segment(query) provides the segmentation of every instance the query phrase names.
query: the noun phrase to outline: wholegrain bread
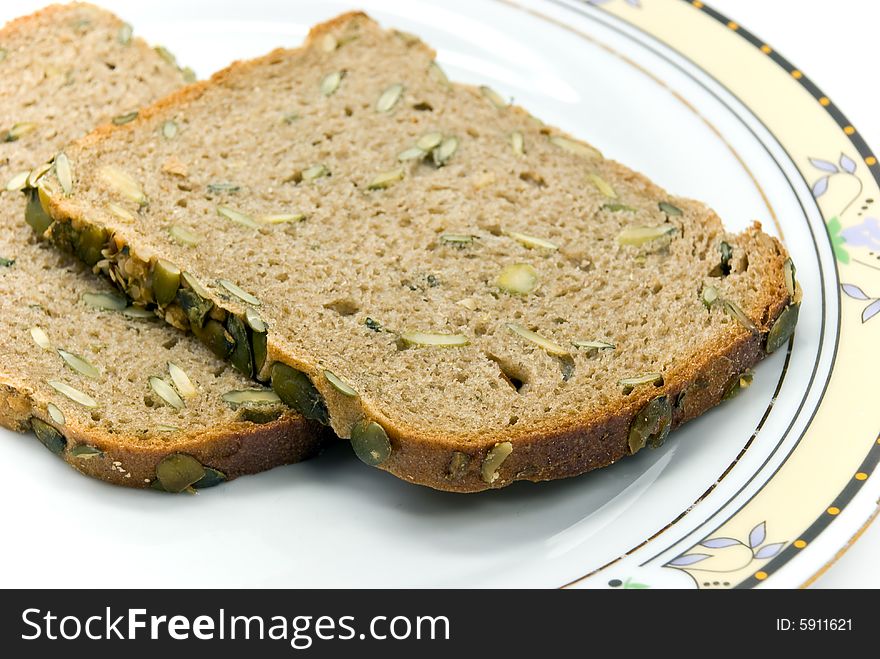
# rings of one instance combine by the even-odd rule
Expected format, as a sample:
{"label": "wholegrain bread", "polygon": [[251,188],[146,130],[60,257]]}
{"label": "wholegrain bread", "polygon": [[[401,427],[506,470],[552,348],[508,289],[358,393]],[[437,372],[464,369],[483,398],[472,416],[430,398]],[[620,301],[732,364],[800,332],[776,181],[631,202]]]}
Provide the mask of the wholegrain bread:
{"label": "wholegrain bread", "polygon": [[227,392],[254,388],[252,384],[210,354],[200,343],[158,322],[154,315],[127,304],[111,287],[73,259],[36,242],[33,234],[20,220],[26,201],[18,190],[29,167],[52,157],[60,146],[102,122],[127,120],[133,111],[184,84],[182,73],[169,57],[131,36],[130,28],[113,15],[88,5],[77,4],[51,7],[6,25],[0,32],[0,127],[5,137],[0,143],[0,257],[0,314],[3,320],[0,342],[0,424],[19,431],[33,429],[44,444],[82,472],[120,485],[162,487],[177,490],[195,483],[198,487],[307,457],[316,450],[321,432],[280,402],[261,407],[230,404],[221,399]]}
{"label": "wholegrain bread", "polygon": [[84,240],[106,247],[94,265],[135,301],[154,309],[172,325],[188,329],[247,374],[272,385],[284,401],[350,439],[357,456],[404,479],[443,490],[474,491],[579,474],[663,441],[670,429],[705,411],[748,382],[748,368],[791,335],[800,295],[784,248],[756,225],[742,234],[728,234],[715,214],[701,203],[672,196],[642,176],[603,156],[590,146],[542,123],[492,90],[450,83],[435,64],[433,50],[411,35],[383,30],[363,14],[348,14],[313,29],[305,45],[235,65],[162,101],[125,126],[103,128],[64,150],[63,185],[54,168],[33,191],[33,225],[59,246],[75,251]]}

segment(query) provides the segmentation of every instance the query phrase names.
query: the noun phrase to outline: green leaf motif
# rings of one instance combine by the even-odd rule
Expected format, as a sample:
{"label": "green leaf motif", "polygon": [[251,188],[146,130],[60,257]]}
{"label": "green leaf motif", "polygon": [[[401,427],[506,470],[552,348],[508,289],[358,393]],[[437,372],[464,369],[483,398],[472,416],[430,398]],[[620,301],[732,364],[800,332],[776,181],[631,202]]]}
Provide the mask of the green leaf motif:
{"label": "green leaf motif", "polygon": [[623,587],[625,589],[647,589],[651,587],[646,584],[635,582],[629,578],[624,582]]}
{"label": "green leaf motif", "polygon": [[827,223],[827,229],[835,256],[840,263],[848,264],[850,260],[850,256],[843,246],[847,241],[841,233],[842,228],[841,223],[838,217],[834,215]]}

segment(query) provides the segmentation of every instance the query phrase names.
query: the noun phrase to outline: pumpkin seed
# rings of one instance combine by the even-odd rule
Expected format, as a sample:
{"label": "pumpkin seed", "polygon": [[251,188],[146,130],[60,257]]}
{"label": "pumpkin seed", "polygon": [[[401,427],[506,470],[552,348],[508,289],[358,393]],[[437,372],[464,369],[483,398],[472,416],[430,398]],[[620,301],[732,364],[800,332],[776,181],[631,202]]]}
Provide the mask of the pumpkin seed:
{"label": "pumpkin seed", "polygon": [[729,275],[731,270],[729,263],[732,256],[732,248],[726,241],[721,241],[719,244],[719,250],[721,255],[720,268],[720,275],[725,276]]}
{"label": "pumpkin seed", "polygon": [[596,149],[585,143],[561,136],[551,136],[549,139],[550,142],[568,152],[583,158],[591,160],[603,157],[600,152]]}
{"label": "pumpkin seed", "polygon": [[261,304],[260,300],[244,290],[231,281],[225,279],[221,279],[217,282],[230,293],[244,302],[256,306],[260,306]]}
{"label": "pumpkin seed", "polygon": [[754,333],[758,331],[756,326],[752,320],[733,302],[725,299],[721,301],[725,311],[734,318],[748,330]]}
{"label": "pumpkin seed", "polygon": [[85,377],[95,379],[100,379],[100,371],[92,364],[80,356],[61,349],[56,350],[65,363],[73,370]]}
{"label": "pumpkin seed", "polygon": [[719,297],[717,289],[712,286],[704,286],[701,295],[701,301],[708,310],[718,301]]}
{"label": "pumpkin seed", "polygon": [[436,81],[448,88],[451,86],[448,77],[441,67],[434,61],[432,61],[428,69],[429,75]]}
{"label": "pumpkin seed", "polygon": [[754,375],[752,371],[749,370],[734,376],[725,387],[722,397],[722,401],[731,399],[735,397],[744,389],[748,388],[752,383]]}
{"label": "pumpkin seed", "polygon": [[774,323],[767,336],[765,343],[765,351],[769,354],[783,346],[788,340],[794,332],[798,319],[800,303],[790,305],[784,309]]}
{"label": "pumpkin seed", "polygon": [[140,184],[129,174],[116,166],[109,165],[101,168],[99,174],[102,180],[114,191],[139,205],[143,205],[147,203],[147,198]]}
{"label": "pumpkin seed", "polygon": [[125,309],[128,305],[127,299],[123,296],[115,293],[94,293],[88,292],[81,295],[81,300],[89,306],[99,310],[118,311]]}
{"label": "pumpkin seed", "polygon": [[177,123],[172,120],[166,120],[162,125],[162,133],[165,138],[169,140],[173,139],[178,135],[179,129]]}
{"label": "pumpkin seed", "polygon": [[385,430],[376,422],[365,419],[354,425],[351,431],[351,445],[358,458],[368,465],[375,466],[382,464],[390,457],[392,450],[390,440]]}
{"label": "pumpkin seed", "polygon": [[251,334],[251,344],[255,370],[256,379],[262,381],[266,380],[261,375],[267,359],[268,354],[267,345],[267,333],[255,330]]}
{"label": "pumpkin seed", "polygon": [[192,68],[187,66],[180,69],[184,82],[188,83],[192,83],[197,80],[197,76],[195,72]]}
{"label": "pumpkin seed", "polygon": [[481,476],[483,481],[488,484],[494,483],[499,477],[499,469],[513,451],[513,447],[512,442],[505,442],[497,443],[487,454],[483,460],[481,466]]}
{"label": "pumpkin seed", "polygon": [[617,195],[613,187],[602,178],[596,174],[591,173],[587,176],[599,192],[605,196],[611,198],[617,198]]}
{"label": "pumpkin seed", "polygon": [[242,188],[234,183],[224,182],[209,183],[207,186],[208,191],[215,194],[233,194],[239,192]]}
{"label": "pumpkin seed", "polygon": [[507,235],[528,248],[536,248],[548,250],[557,250],[558,246],[554,243],[545,239],[518,232],[508,232]]}
{"label": "pumpkin seed", "polygon": [[97,457],[103,457],[104,453],[99,449],[89,445],[82,444],[72,448],[70,452],[71,457],[87,460]]}
{"label": "pumpkin seed", "polygon": [[16,174],[11,178],[9,180],[6,185],[5,190],[10,192],[22,190],[25,187],[30,171],[23,171]]}
{"label": "pumpkin seed", "polygon": [[324,371],[324,376],[334,389],[343,395],[353,398],[359,394],[347,383],[347,382],[331,371]]}
{"label": "pumpkin seed", "polygon": [[783,265],[783,270],[785,285],[790,298],[793,300],[796,292],[796,269],[791,258],[787,258]]}
{"label": "pumpkin seed", "polygon": [[446,137],[432,152],[433,161],[436,167],[444,166],[452,157],[456,151],[459,143],[457,137]]}
{"label": "pumpkin seed", "polygon": [[337,49],[338,43],[334,35],[330,34],[326,34],[322,37],[321,44],[321,49],[325,52],[331,52]]}
{"label": "pumpkin seed", "polygon": [[72,169],[68,157],[62,152],[57,155],[54,160],[55,166],[55,172],[64,194],[68,195],[72,192],[73,180]]}
{"label": "pumpkin seed", "polygon": [[376,111],[382,113],[389,112],[397,103],[401,97],[404,91],[404,86],[398,83],[390,86],[380,95],[376,105]]}
{"label": "pumpkin seed", "polygon": [[122,45],[129,45],[131,41],[133,33],[133,29],[131,25],[125,22],[119,29],[117,33],[117,41]]}
{"label": "pumpkin seed", "polygon": [[158,377],[153,376],[149,378],[149,383],[154,393],[165,402],[172,407],[178,410],[182,410],[185,406],[184,402],[178,393],[174,389],[174,388],[163,379]]}
{"label": "pumpkin seed", "polygon": [[620,212],[624,211],[629,212],[636,212],[636,209],[630,206],[624,204],[618,203],[606,203],[601,206],[601,209],[606,210],[612,212]]}
{"label": "pumpkin seed", "polygon": [[38,181],[52,168],[52,163],[44,163],[37,166],[29,173],[26,187],[33,188],[38,187]]}
{"label": "pumpkin seed", "polygon": [[53,223],[53,219],[46,212],[42,197],[42,188],[39,189],[31,188],[27,190],[27,202],[25,212],[25,219],[27,224],[39,235],[43,235]]}
{"label": "pumpkin seed", "polygon": [[217,214],[237,224],[254,229],[259,228],[259,224],[250,216],[246,214],[226,206],[217,206]]}
{"label": "pumpkin seed", "polygon": [[41,348],[45,350],[51,348],[51,343],[49,338],[45,331],[38,327],[34,327],[29,331],[35,343]]}
{"label": "pumpkin seed", "polygon": [[681,209],[669,203],[664,201],[665,202],[659,202],[658,206],[660,211],[664,212],[667,216],[680,216],[684,213]]}
{"label": "pumpkin seed", "polygon": [[617,349],[615,345],[608,342],[596,340],[576,340],[571,343],[577,348],[586,350],[591,354],[603,350],[612,350]]}
{"label": "pumpkin seed", "polygon": [[67,445],[67,441],[61,433],[52,426],[35,417],[31,418],[31,426],[35,434],[41,443],[53,453],[59,455],[63,452]]}
{"label": "pumpkin seed", "polygon": [[520,132],[516,131],[510,134],[510,141],[511,147],[513,151],[516,155],[524,155],[524,135]]}
{"label": "pumpkin seed", "polygon": [[400,162],[405,162],[409,161],[423,158],[426,154],[426,152],[417,146],[406,149],[399,153],[397,157]]}
{"label": "pumpkin seed", "polygon": [[458,245],[470,244],[479,237],[467,234],[444,233],[440,237],[440,241],[446,243]]}
{"label": "pumpkin seed", "polygon": [[469,340],[465,335],[421,332],[407,332],[400,334],[400,338],[406,345],[415,346],[446,347],[462,347],[469,344]]}
{"label": "pumpkin seed", "polygon": [[429,152],[441,144],[443,140],[443,134],[439,132],[429,132],[420,137],[415,146],[425,152]]}
{"label": "pumpkin seed", "polygon": [[623,245],[641,246],[647,243],[672,234],[676,231],[675,225],[662,225],[654,227],[640,226],[624,228],[618,235],[618,242]]}
{"label": "pumpkin seed", "polygon": [[339,87],[345,72],[340,71],[336,71],[325,76],[320,83],[320,91],[323,96],[328,97],[335,93]]}
{"label": "pumpkin seed", "polygon": [[197,395],[197,391],[191,380],[185,371],[180,367],[173,363],[168,363],[169,374],[174,385],[182,398],[191,398]]}
{"label": "pumpkin seed", "polygon": [[250,340],[249,342],[246,327],[242,319],[231,313],[227,320],[226,327],[234,343],[234,347],[229,358],[234,368],[247,377],[252,377],[254,370],[254,364]]}
{"label": "pumpkin seed", "polygon": [[11,259],[3,257],[0,257],[0,267],[10,267],[14,265],[15,261],[15,258]]}
{"label": "pumpkin seed", "polygon": [[70,223],[57,223],[53,226],[52,233],[53,239],[63,244],[62,234],[68,233],[72,250],[80,259],[88,265],[93,266],[103,258],[103,251],[109,237],[108,231],[102,227],[95,225],[87,225],[78,231],[75,231]]}
{"label": "pumpkin seed", "polygon": [[182,492],[197,482],[205,476],[205,470],[201,463],[193,457],[185,454],[176,453],[165,457],[158,463],[156,472],[158,480],[164,490],[173,493]]}
{"label": "pumpkin seed", "polygon": [[197,489],[204,489],[216,486],[227,480],[226,474],[218,470],[208,467],[204,467],[205,475],[191,486]]}
{"label": "pumpkin seed", "polygon": [[92,398],[86,394],[62,382],[54,380],[47,380],[47,384],[61,394],[73,401],[87,408],[94,408],[98,406],[97,402]]}
{"label": "pumpkin seed", "polygon": [[453,451],[447,470],[446,479],[454,481],[461,480],[466,474],[471,459],[469,455],[465,453],[457,451]]}
{"label": "pumpkin seed", "polygon": [[635,454],[647,445],[655,449],[662,445],[669,433],[672,422],[672,407],[666,395],[653,399],[640,409],[631,423],[628,438],[630,454]]}
{"label": "pumpkin seed", "polygon": [[554,342],[519,324],[515,323],[506,323],[507,329],[522,338],[535,344],[544,350],[549,354],[559,357],[568,357],[570,354],[568,350],[559,344]]}
{"label": "pumpkin seed", "polygon": [[165,47],[161,45],[154,46],[154,51],[164,60],[168,63],[176,66],[177,62],[176,57]]}
{"label": "pumpkin seed", "polygon": [[152,271],[152,275],[153,293],[156,303],[161,306],[167,305],[176,299],[177,291],[180,285],[181,275],[181,271],[175,264],[163,259],[158,259],[154,265]]}
{"label": "pumpkin seed", "polygon": [[282,402],[278,394],[271,390],[261,389],[248,389],[246,390],[235,390],[229,391],[221,395],[222,400],[234,407],[242,405],[265,405],[276,404]]}
{"label": "pumpkin seed", "polygon": [[662,374],[658,372],[652,372],[638,376],[620,379],[618,383],[623,389],[624,394],[628,394],[637,386],[648,384],[652,384],[656,386],[662,386],[664,382],[664,379]]}
{"label": "pumpkin seed", "polygon": [[309,167],[302,171],[301,175],[303,181],[312,181],[329,175],[330,173],[327,167],[322,164],[317,164]]}
{"label": "pumpkin seed", "polygon": [[264,320],[260,316],[258,312],[251,307],[247,307],[245,313],[245,320],[247,324],[253,331],[265,333],[267,330],[267,326]]}
{"label": "pumpkin seed", "polygon": [[205,322],[203,326],[195,325],[191,325],[191,330],[195,336],[213,352],[219,359],[227,359],[231,354],[235,347],[235,343],[232,337],[220,322],[210,319]]}
{"label": "pumpkin seed", "polygon": [[538,271],[532,266],[525,263],[519,263],[506,266],[501,272],[496,280],[496,285],[503,291],[512,294],[526,295],[531,292],[537,287],[538,281]]}
{"label": "pumpkin seed", "polygon": [[271,381],[272,389],[276,392],[283,402],[301,414],[308,419],[315,420],[325,425],[329,424],[329,414],[325,403],[319,392],[306,374],[280,362],[272,364]]}
{"label": "pumpkin seed", "polygon": [[155,430],[159,432],[179,432],[181,429],[175,426],[170,425],[166,424],[156,424],[154,427]]}
{"label": "pumpkin seed", "polygon": [[138,117],[139,113],[138,111],[134,111],[113,117],[111,121],[115,125],[123,125],[129,123],[133,121]]}
{"label": "pumpkin seed", "polygon": [[381,173],[374,178],[368,185],[368,190],[376,190],[385,189],[398,182],[404,179],[405,174],[403,168],[397,168],[395,169]]}
{"label": "pumpkin seed", "polygon": [[66,421],[65,417],[62,411],[53,403],[49,403],[47,406],[47,412],[52,420],[56,423],[61,426],[65,425]]}
{"label": "pumpkin seed", "polygon": [[203,240],[202,236],[180,225],[172,225],[169,229],[169,234],[174,241],[183,246],[192,247],[197,245]]}
{"label": "pumpkin seed", "polygon": [[13,142],[30,133],[34,132],[38,127],[35,122],[20,122],[15,124],[7,131],[3,141],[8,142]]}
{"label": "pumpkin seed", "polygon": [[141,307],[133,306],[129,306],[122,310],[122,315],[134,319],[157,319],[156,314],[149,310]]}
{"label": "pumpkin seed", "polygon": [[491,87],[483,85],[479,87],[482,93],[496,108],[501,109],[506,108],[509,104],[509,102]]}
{"label": "pumpkin seed", "polygon": [[107,204],[107,210],[118,219],[128,222],[134,222],[136,218],[133,214],[126,209],[115,203],[111,202]]}
{"label": "pumpkin seed", "polygon": [[258,218],[259,223],[274,225],[299,222],[303,221],[307,218],[303,213],[285,213],[277,214],[264,215]]}

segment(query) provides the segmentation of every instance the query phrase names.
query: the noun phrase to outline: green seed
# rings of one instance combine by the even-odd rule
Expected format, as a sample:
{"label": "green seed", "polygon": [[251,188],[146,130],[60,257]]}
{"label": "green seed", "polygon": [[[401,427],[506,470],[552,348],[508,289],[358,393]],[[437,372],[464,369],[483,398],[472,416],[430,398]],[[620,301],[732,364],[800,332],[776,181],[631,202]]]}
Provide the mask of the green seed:
{"label": "green seed", "polygon": [[153,376],[149,378],[149,383],[154,393],[165,402],[172,407],[178,410],[182,410],[185,406],[184,402],[171,385],[161,378]]}
{"label": "green seed", "polygon": [[157,478],[164,490],[173,493],[178,493],[184,491],[204,477],[206,473],[200,462],[191,456],[177,453],[165,457],[157,464]]}
{"label": "green seed", "polygon": [[140,205],[145,205],[147,202],[147,198],[140,184],[129,174],[120,168],[110,165],[101,168],[99,172],[101,179],[112,189],[126,198]]}
{"label": "green seed", "polygon": [[251,216],[226,206],[219,206],[217,209],[217,214],[235,223],[249,228],[256,229],[260,226]]}
{"label": "green seed", "polygon": [[630,206],[624,204],[618,203],[606,203],[601,206],[601,209],[606,210],[612,212],[636,212],[636,209]]}
{"label": "green seed", "polygon": [[720,268],[720,272],[721,276],[729,275],[731,270],[729,263],[733,252],[732,248],[726,241],[721,241],[719,245],[719,250],[721,255]]}
{"label": "green seed", "polygon": [[226,481],[228,477],[223,472],[209,467],[204,467],[205,475],[191,486],[197,489],[204,489],[216,486]]}
{"label": "green seed", "polygon": [[591,173],[587,176],[599,192],[605,196],[611,198],[617,198],[617,195],[613,187],[602,178],[596,174]]}
{"label": "green seed", "polygon": [[52,167],[52,163],[44,163],[34,168],[29,174],[27,180],[26,187],[33,188],[37,188],[39,181]]}
{"label": "green seed", "polygon": [[303,181],[312,181],[329,175],[330,173],[327,167],[322,164],[317,164],[309,167],[302,171],[301,175]]}
{"label": "green seed", "polygon": [[510,134],[510,141],[511,147],[514,153],[519,156],[524,155],[524,135],[520,132],[516,131]]}
{"label": "green seed", "polygon": [[769,354],[783,346],[793,334],[798,320],[800,304],[798,303],[787,306],[776,320],[768,334],[765,345],[765,350]]}
{"label": "green seed", "polygon": [[667,216],[680,216],[684,213],[681,209],[667,202],[659,202],[658,206],[660,211],[664,212]]}
{"label": "green seed", "polygon": [[130,44],[132,37],[133,33],[133,29],[131,25],[125,22],[119,29],[117,33],[117,41],[122,45],[126,46]]}
{"label": "green seed", "polygon": [[621,231],[618,235],[618,242],[623,245],[640,246],[666,236],[673,234],[676,230],[675,225],[660,225],[662,226],[651,227],[643,226],[629,227]]}
{"label": "green seed", "polygon": [[479,237],[467,234],[444,233],[440,237],[440,241],[446,243],[457,245],[463,245],[472,243],[473,241]]}
{"label": "green seed", "polygon": [[88,445],[83,444],[73,447],[70,451],[71,457],[86,460],[98,457],[103,457],[104,453],[98,448]]}
{"label": "green seed", "polygon": [[234,340],[221,323],[212,319],[208,319],[203,326],[195,325],[191,325],[191,329],[194,335],[214,353],[218,357],[222,359],[227,359],[231,354],[235,347]]}
{"label": "green seed", "polygon": [[30,333],[34,341],[40,348],[45,349],[51,349],[51,343],[48,336],[45,331],[38,327],[33,327],[35,328],[31,328]]}
{"label": "green seed", "polygon": [[442,141],[440,145],[433,150],[432,154],[434,165],[440,167],[447,164],[457,150],[459,142],[456,137],[447,137]]}
{"label": "green seed", "polygon": [[0,267],[10,267],[14,265],[15,261],[15,258],[11,259],[3,257],[0,257]]}
{"label": "green seed", "polygon": [[534,248],[552,251],[557,250],[558,246],[554,243],[546,239],[517,232],[508,232],[508,236],[512,238],[527,248]]}
{"label": "green seed", "polygon": [[506,326],[508,330],[524,339],[535,344],[544,350],[549,354],[559,357],[570,357],[569,351],[558,343],[553,342],[517,323],[507,323]]}
{"label": "green seed", "polygon": [[181,397],[186,398],[191,398],[197,395],[197,391],[195,387],[186,372],[177,365],[173,363],[168,363],[169,374],[173,383]]}
{"label": "green seed", "polygon": [[[88,265],[93,266],[104,257],[102,253],[109,239],[109,234],[107,230],[97,225],[86,225],[72,236],[74,244],[72,250],[82,261]],[[58,229],[63,226],[72,230],[72,225],[65,223],[62,224],[56,223],[55,228]],[[52,237],[55,238],[54,232]]]}
{"label": "green seed", "polygon": [[469,455],[465,453],[457,451],[453,451],[447,470],[446,478],[449,480],[456,481],[461,480],[466,474],[471,459]]}
{"label": "green seed", "polygon": [[158,45],[154,47],[155,52],[164,60],[168,63],[172,65],[177,65],[177,61],[175,56],[165,47],[161,45]]}
{"label": "green seed", "polygon": [[443,140],[443,134],[439,132],[429,132],[420,137],[415,146],[425,152],[429,152],[441,144]]}
{"label": "green seed", "polygon": [[89,378],[96,379],[100,379],[100,372],[96,367],[86,360],[78,355],[58,348],[58,353],[66,364],[73,370],[83,376]]}
{"label": "green seed", "polygon": [[382,113],[389,112],[397,103],[401,97],[404,91],[404,86],[400,83],[389,86],[380,96],[376,105],[376,111]]}
{"label": "green seed", "polygon": [[263,405],[276,404],[282,402],[278,394],[271,390],[261,389],[249,389],[247,390],[235,390],[227,392],[221,395],[222,400],[234,407],[242,405]]}
{"label": "green seed", "polygon": [[490,87],[484,85],[479,87],[482,93],[496,108],[501,109],[506,108],[509,104],[509,102],[497,92]]}
{"label": "green seed", "polygon": [[398,160],[401,162],[406,162],[411,160],[415,160],[423,158],[426,154],[426,152],[417,146],[406,149],[398,154]]}
{"label": "green seed", "polygon": [[385,189],[404,179],[405,174],[403,168],[398,168],[381,173],[374,178],[368,185],[368,190],[376,190]]}
{"label": "green seed", "polygon": [[38,127],[36,123],[32,122],[21,122],[13,125],[6,133],[3,141],[8,142],[13,142],[30,133],[35,131]]}
{"label": "green seed", "polygon": [[84,293],[81,297],[82,301],[89,306],[100,310],[119,311],[124,309],[129,305],[125,297],[115,293]]}
{"label": "green seed", "polygon": [[291,407],[308,419],[315,420],[325,425],[329,424],[329,414],[322,397],[306,374],[280,362],[275,362],[272,367],[271,376],[271,386],[285,404]]}
{"label": "green seed", "polygon": [[266,323],[260,316],[258,312],[251,307],[247,307],[245,313],[245,320],[247,324],[253,331],[264,333],[268,330]]}
{"label": "green seed", "polygon": [[591,160],[603,157],[600,152],[596,149],[585,143],[561,136],[551,136],[549,139],[552,144],[559,147],[568,152],[585,159]]}
{"label": "green seed", "polygon": [[428,72],[431,77],[445,87],[451,87],[448,77],[441,67],[434,61],[432,61],[428,68]]}
{"label": "green seed", "polygon": [[744,313],[740,307],[730,300],[722,300],[722,305],[725,311],[751,332],[754,333],[758,331],[756,326],[752,320]]}
{"label": "green seed", "polygon": [[217,282],[230,293],[245,303],[260,307],[260,300],[244,290],[229,280],[221,279]]}
{"label": "green seed", "polygon": [[73,184],[73,177],[71,165],[67,156],[62,152],[57,155],[54,160],[55,166],[55,173],[64,194],[68,195],[72,192]]}
{"label": "green seed", "polygon": [[260,216],[258,219],[259,223],[272,225],[302,222],[307,218],[304,213],[279,213]]}
{"label": "green seed", "polygon": [[152,273],[153,293],[156,303],[161,306],[168,305],[176,299],[176,295],[180,285],[181,275],[181,271],[175,264],[163,259],[158,259],[153,267]]}
{"label": "green seed", "polygon": [[513,451],[513,445],[510,441],[496,444],[487,454],[483,460],[481,466],[481,476],[483,481],[488,484],[494,483],[499,478],[499,469]]}
{"label": "green seed", "polygon": [[115,125],[123,125],[129,123],[133,121],[138,117],[139,113],[138,111],[133,111],[112,118],[112,123]]}
{"label": "green seed", "polygon": [[725,387],[722,397],[722,401],[731,399],[737,396],[742,390],[747,388],[752,384],[754,373],[749,370],[734,376]]}
{"label": "green seed", "polygon": [[170,120],[166,120],[162,125],[162,133],[165,138],[169,140],[174,139],[177,135],[179,131],[179,128],[175,121]]}
{"label": "green seed", "polygon": [[66,421],[65,417],[62,411],[53,403],[49,403],[47,406],[47,411],[51,419],[57,424],[62,426],[65,425]]}
{"label": "green seed", "polygon": [[469,344],[469,340],[465,335],[457,334],[448,334],[417,332],[405,332],[400,335],[400,339],[407,345],[416,346],[445,347],[462,347]]}
{"label": "green seed", "polygon": [[335,93],[339,87],[345,72],[340,71],[336,71],[325,76],[320,83],[320,91],[323,96],[328,97]]}
{"label": "green seed", "polygon": [[188,83],[192,83],[197,80],[197,76],[194,70],[190,67],[184,67],[180,70],[182,75],[184,82]]}
{"label": "green seed", "polygon": [[135,306],[129,306],[121,311],[121,314],[129,318],[142,320],[146,319],[153,320],[157,319],[156,314],[150,310]]}
{"label": "green seed", "polygon": [[27,190],[27,201],[25,213],[25,219],[27,223],[37,234],[42,236],[49,228],[52,224],[53,220],[45,210],[40,197],[39,189],[32,188]]}
{"label": "green seed", "polygon": [[7,183],[5,190],[10,192],[22,190],[25,187],[30,171],[23,171],[14,175]]}
{"label": "green seed", "polygon": [[234,347],[229,358],[233,366],[244,375],[249,378],[253,376],[254,370],[254,361],[252,353],[251,344],[248,339],[247,330],[245,325],[241,318],[231,313],[227,320],[226,327],[234,343]]}
{"label": "green seed", "polygon": [[348,397],[354,397],[358,396],[358,392],[347,383],[332,372],[328,370],[324,370],[324,375],[328,382],[340,393]]}
{"label": "green seed", "polygon": [[375,466],[382,464],[390,457],[392,450],[390,440],[385,430],[376,422],[365,419],[355,425],[351,431],[351,445],[358,458],[368,465]]}
{"label": "green seed", "polygon": [[503,291],[512,294],[525,295],[534,291],[538,284],[538,272],[533,266],[523,263],[519,263],[506,266],[501,272],[496,280],[496,285]]}
{"label": "green seed", "polygon": [[783,271],[786,288],[790,298],[793,300],[796,292],[796,270],[791,258],[787,258],[783,265]]}
{"label": "green seed", "polygon": [[656,386],[662,386],[665,380],[660,372],[653,372],[638,376],[620,379],[618,383],[623,389],[624,394],[628,394],[637,386],[648,384],[652,384]]}
{"label": "green seed", "polygon": [[128,222],[135,222],[135,216],[129,211],[116,203],[110,202],[106,206],[108,211],[118,219]]}
{"label": "green seed", "polygon": [[180,225],[174,225],[169,228],[169,234],[174,241],[183,246],[192,247],[197,245],[204,239],[200,235]]}
{"label": "green seed", "polygon": [[701,300],[704,306],[709,310],[718,301],[719,297],[717,289],[712,286],[704,286],[701,293]]}
{"label": "green seed", "polygon": [[74,402],[88,408],[96,408],[98,405],[96,401],[86,394],[62,382],[54,380],[47,380],[46,383],[51,387]]}
{"label": "green seed", "polygon": [[572,341],[572,345],[580,349],[588,350],[588,355],[602,350],[612,350],[617,349],[615,345],[609,342],[594,340],[578,340]]}
{"label": "green seed", "polygon": [[61,433],[52,426],[35,417],[31,418],[31,426],[35,434],[42,444],[54,454],[59,455],[63,452],[67,445],[67,441]]}
{"label": "green seed", "polygon": [[252,331],[251,335],[253,359],[254,359],[255,374],[258,380],[263,381],[264,379],[260,375],[265,365],[268,356],[267,345],[267,332]]}
{"label": "green seed", "polygon": [[208,297],[208,293],[195,277],[184,271],[181,275],[181,282],[187,286],[178,288],[176,300],[185,313],[192,326],[202,327],[214,304]]}
{"label": "green seed", "polygon": [[227,182],[208,183],[207,187],[208,191],[215,194],[233,194],[239,192],[242,188],[238,185]]}
{"label": "green seed", "polygon": [[628,439],[630,454],[634,454],[647,445],[653,448],[658,448],[663,444],[671,428],[672,414],[672,408],[666,395],[650,400],[636,415],[630,427]]}

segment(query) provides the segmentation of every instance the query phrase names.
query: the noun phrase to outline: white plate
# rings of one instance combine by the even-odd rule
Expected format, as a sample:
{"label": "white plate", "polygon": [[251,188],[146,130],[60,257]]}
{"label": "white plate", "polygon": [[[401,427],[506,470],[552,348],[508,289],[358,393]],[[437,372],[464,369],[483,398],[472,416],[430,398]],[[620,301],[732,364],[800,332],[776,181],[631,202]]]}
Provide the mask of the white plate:
{"label": "white plate", "polygon": [[[6,540],[0,549],[7,570],[2,583],[10,587],[90,586],[127,587],[517,586],[676,587],[794,586],[808,581],[867,520],[879,490],[875,435],[878,413],[865,391],[878,356],[863,353],[867,338],[860,314],[869,301],[842,298],[838,272],[869,297],[880,294],[880,280],[868,265],[870,247],[852,242],[865,218],[855,212],[876,190],[876,162],[802,76],[698,3],[664,0],[598,2],[514,0],[363,0],[357,4],[381,22],[420,35],[438,50],[440,62],[453,79],[489,84],[545,120],[584,138],[676,193],[706,200],[735,231],[760,218],[769,232],[784,236],[806,293],[793,349],[778,351],[757,368],[754,385],[737,398],[675,432],[665,446],[576,479],[467,496],[440,493],[409,485],[359,463],[342,443],[313,461],[238,480],[188,498],[114,488],[79,476],[30,438],[4,432],[4,477],[0,484]],[[275,46],[299,44],[310,26],[353,7],[338,1],[100,3],[120,14],[151,42],[163,43],[202,75]],[[814,198],[810,187],[824,175],[807,157],[835,163],[827,192]],[[862,185],[857,204],[839,213],[852,191],[853,180]],[[26,2],[0,8],[0,18],[33,8]],[[835,258],[825,222],[840,239]]]}

